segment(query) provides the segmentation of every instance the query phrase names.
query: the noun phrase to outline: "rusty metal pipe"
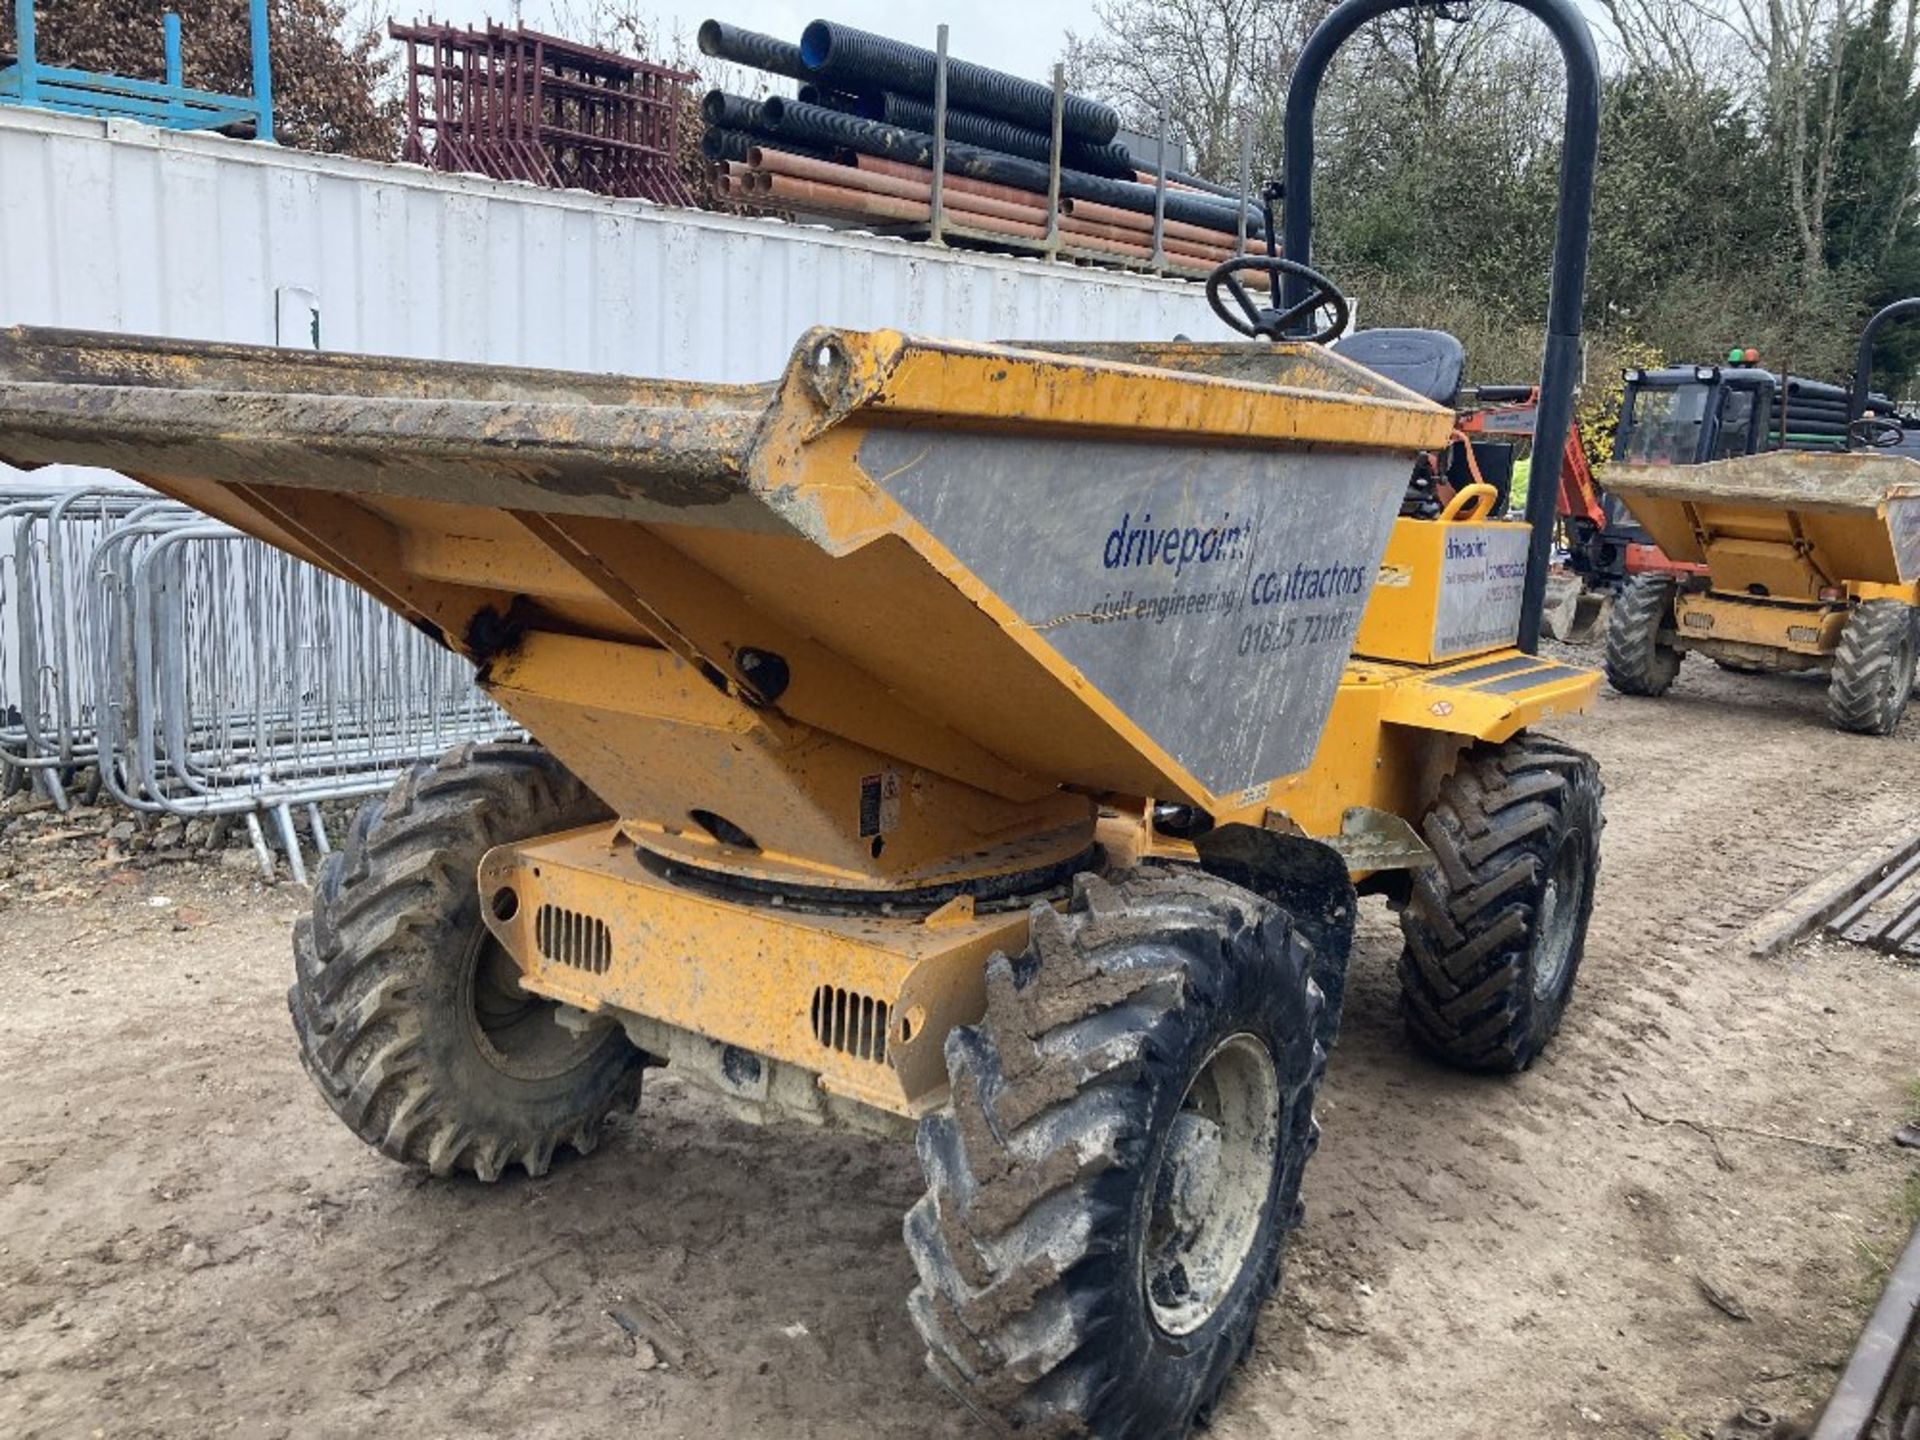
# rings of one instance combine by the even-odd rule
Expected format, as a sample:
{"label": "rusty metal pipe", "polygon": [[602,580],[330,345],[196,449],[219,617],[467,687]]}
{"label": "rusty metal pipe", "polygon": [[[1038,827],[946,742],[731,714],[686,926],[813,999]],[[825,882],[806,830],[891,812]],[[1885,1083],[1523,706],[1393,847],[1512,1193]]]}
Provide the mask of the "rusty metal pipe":
{"label": "rusty metal pipe", "polygon": [[[753,174],[758,195],[803,208],[815,208],[828,212],[913,222],[931,221],[931,195],[924,199],[882,194],[817,180],[761,171]],[[960,228],[1014,238],[1043,239],[1045,226],[948,206],[954,213],[954,224]]]}
{"label": "rusty metal pipe", "polygon": [[[1114,227],[1150,234],[1152,229],[1151,216],[1083,200],[1070,199],[1063,201],[1063,213],[1084,220]],[[1165,237],[1205,246],[1224,246],[1230,253],[1233,249],[1235,240],[1234,232],[1213,230],[1179,221],[1167,220],[1162,228]]]}
{"label": "rusty metal pipe", "polygon": [[[1062,198],[1062,216],[1074,216],[1089,222],[1151,234],[1152,216],[1078,199]],[[971,194],[1026,206],[1040,206],[1044,216],[1044,196],[1017,188],[950,174],[944,180],[948,192],[960,195]],[[1202,247],[1217,245],[1232,253],[1234,236],[1231,231],[1217,231],[1177,221],[1167,221],[1164,235]],[[930,179],[930,171],[905,162],[861,154],[853,157],[856,169],[909,181]]]}
{"label": "rusty metal pipe", "polygon": [[[1094,236],[1063,229],[1061,238],[1065,248],[1080,255],[1121,256],[1143,265],[1152,264],[1153,254],[1150,244]],[[1195,276],[1202,275],[1214,268],[1216,261],[1167,252],[1162,255],[1162,268]]]}
{"label": "rusty metal pipe", "polygon": [[[919,224],[932,220],[930,202],[766,171],[753,171],[747,178],[754,194],[766,203],[782,203],[798,210],[844,217],[867,218]],[[1044,240],[1045,225],[1011,220],[966,210],[956,210],[956,228],[1013,239]],[[1072,235],[1072,249],[1143,261],[1152,259],[1148,247],[1091,235]],[[1210,266],[1207,260],[1172,256],[1169,267],[1198,273]]]}
{"label": "rusty metal pipe", "polygon": [[[1014,204],[1044,206],[1044,195],[1011,186],[949,174],[944,179],[945,188],[951,191],[998,199]],[[924,178],[930,181],[931,171],[927,168],[877,156],[856,153],[854,159],[855,167],[862,171],[910,180]]]}
{"label": "rusty metal pipe", "polygon": [[[1084,220],[1070,215],[1061,217],[1062,234],[1087,236],[1133,244],[1150,243],[1150,234]],[[1184,240],[1165,239],[1162,247],[1169,254],[1215,264],[1233,255],[1231,249],[1217,243],[1203,245]]]}
{"label": "rusty metal pipe", "polygon": [[[930,180],[920,181],[869,172],[857,167],[808,159],[757,146],[749,154],[749,162],[756,170],[913,200],[931,200]],[[997,198],[957,192],[947,197],[948,208],[1018,222],[1044,225],[1044,210],[1029,204],[1014,204]]]}
{"label": "rusty metal pipe", "polygon": [[[892,199],[927,205],[931,216],[931,185],[914,185],[884,177],[866,177],[848,167],[827,165],[803,174],[792,173],[780,161],[781,169],[753,171],[753,187],[760,193],[797,194],[790,186],[770,187],[774,179],[791,179],[836,190],[856,190]],[[1029,207],[1012,206],[970,195],[949,203],[947,208],[956,212],[956,223],[975,229],[996,229],[1013,236],[1044,232],[1044,214]],[[886,178],[888,188],[879,188],[856,181]]]}
{"label": "rusty metal pipe", "polygon": [[[1061,232],[1062,243],[1069,248],[1078,249],[1113,247],[1123,253],[1132,254],[1136,251],[1151,259],[1151,246],[1135,240],[1093,235],[1064,228]],[[1163,256],[1169,267],[1202,272],[1210,270],[1222,262],[1219,258],[1163,248]]]}
{"label": "rusty metal pipe", "polygon": [[926,222],[931,220],[931,208],[929,203],[790,176],[759,171],[751,176],[760,198],[786,201],[797,208],[821,210],[831,213],[909,222]]}
{"label": "rusty metal pipe", "polygon": [[998,234],[1030,240],[1045,240],[1046,229],[1043,221],[1030,222],[1010,219],[959,208],[949,203],[945,207],[949,213],[948,229],[957,228],[970,231]]}

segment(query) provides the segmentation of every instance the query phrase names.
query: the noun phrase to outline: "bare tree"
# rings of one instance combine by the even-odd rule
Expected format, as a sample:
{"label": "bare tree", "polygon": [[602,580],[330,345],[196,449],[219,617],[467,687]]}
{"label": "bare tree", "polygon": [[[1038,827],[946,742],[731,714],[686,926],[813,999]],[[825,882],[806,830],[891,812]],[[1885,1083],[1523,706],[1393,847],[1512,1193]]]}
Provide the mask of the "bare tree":
{"label": "bare tree", "polygon": [[1598,0],[1609,23],[1600,32],[1618,53],[1626,68],[1640,75],[1669,77],[1680,86],[1698,92],[1741,84],[1749,77],[1745,49],[1711,7],[1680,3],[1676,0]]}
{"label": "bare tree", "polygon": [[1270,159],[1278,150],[1278,119],[1286,80],[1304,37],[1332,6],[1332,0],[1096,0],[1093,12],[1101,27],[1095,35],[1067,35],[1067,65],[1073,85],[1115,103],[1131,127],[1151,133],[1164,106],[1171,134],[1185,142],[1193,170],[1212,179],[1230,180],[1236,171],[1242,132],[1252,129],[1259,153]]}
{"label": "bare tree", "polygon": [[685,91],[678,126],[679,151],[676,166],[697,208],[733,213],[760,213],[764,206],[745,207],[717,189],[710,162],[700,150],[704,125],[699,104],[706,90],[715,88],[756,98],[765,97],[777,84],[786,93],[792,93],[792,82],[773,78],[766,73],[703,55],[685,32],[665,27],[644,0],[552,0],[551,11],[556,32],[570,39],[641,60],[686,72],[696,77]]}
{"label": "bare tree", "polygon": [[[1816,278],[1827,265],[1829,209],[1834,200],[1835,173],[1849,118],[1845,84],[1850,38],[1869,15],[1873,0],[1603,0],[1621,48],[1639,67],[1667,70],[1689,84],[1728,83],[1735,92],[1751,94],[1779,152],[1787,206],[1805,275]],[[1912,75],[1920,20],[1920,0],[1895,0],[1894,27],[1900,43],[1905,74]]]}
{"label": "bare tree", "polygon": [[1478,74],[1474,67],[1484,62],[1491,53],[1512,47],[1518,17],[1506,9],[1482,12],[1465,21],[1452,19],[1430,8],[1390,12],[1362,38],[1371,61],[1369,82],[1381,86],[1400,103],[1415,106],[1422,117],[1433,122],[1449,114],[1460,88]]}

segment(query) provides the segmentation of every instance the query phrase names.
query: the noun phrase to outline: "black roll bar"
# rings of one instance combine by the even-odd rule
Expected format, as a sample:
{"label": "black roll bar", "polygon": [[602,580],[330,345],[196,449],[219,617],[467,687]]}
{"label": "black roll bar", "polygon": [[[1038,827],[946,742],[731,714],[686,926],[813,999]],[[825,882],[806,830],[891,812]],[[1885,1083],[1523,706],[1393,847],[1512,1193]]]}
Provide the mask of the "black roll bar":
{"label": "black roll bar", "polygon": [[[1538,470],[1529,486],[1525,517],[1532,530],[1519,640],[1521,650],[1537,652],[1556,516],[1558,459],[1563,453],[1580,372],[1580,341],[1598,139],[1601,89],[1600,68],[1590,29],[1572,0],[1507,0],[1541,19],[1559,44],[1565,66],[1567,85],[1555,243],[1533,452]],[[1283,255],[1311,266],[1313,138],[1315,110],[1325,72],[1337,51],[1361,26],[1395,9],[1440,8],[1446,0],[1343,0],[1309,37],[1294,69],[1283,118]],[[1308,298],[1304,279],[1286,278],[1284,305],[1298,304]]]}
{"label": "black roll bar", "polygon": [[1849,410],[1849,421],[1860,420],[1868,408],[1874,345],[1880,331],[1891,322],[1920,313],[1920,297],[1899,300],[1885,306],[1868,321],[1862,332],[1857,353]]}

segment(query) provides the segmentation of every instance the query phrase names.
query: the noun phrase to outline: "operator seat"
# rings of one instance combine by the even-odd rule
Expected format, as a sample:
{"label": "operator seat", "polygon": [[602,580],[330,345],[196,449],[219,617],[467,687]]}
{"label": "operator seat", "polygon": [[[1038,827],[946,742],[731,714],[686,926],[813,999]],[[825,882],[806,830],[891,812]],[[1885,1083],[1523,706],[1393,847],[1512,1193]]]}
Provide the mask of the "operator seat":
{"label": "operator seat", "polygon": [[[1355,331],[1333,342],[1329,349],[1441,405],[1454,409],[1465,373],[1464,345],[1453,335],[1438,330],[1403,328]],[[1437,493],[1438,474],[1432,456],[1420,455],[1401,507],[1403,517],[1433,520],[1442,512]]]}
{"label": "operator seat", "polygon": [[1353,332],[1333,342],[1328,348],[1439,404],[1453,409],[1463,381],[1466,359],[1463,344],[1453,335],[1437,330],[1405,328],[1383,328]]}

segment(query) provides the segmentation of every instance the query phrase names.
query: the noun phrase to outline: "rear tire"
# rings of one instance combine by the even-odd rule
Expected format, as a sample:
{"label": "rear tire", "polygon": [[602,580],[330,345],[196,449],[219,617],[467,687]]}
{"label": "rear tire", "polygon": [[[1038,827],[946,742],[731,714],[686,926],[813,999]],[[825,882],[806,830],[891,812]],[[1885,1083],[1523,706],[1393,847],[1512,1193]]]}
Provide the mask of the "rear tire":
{"label": "rear tire", "polygon": [[1663,696],[1675,681],[1684,657],[1682,652],[1660,637],[1672,627],[1675,581],[1655,576],[1637,575],[1631,577],[1613,601],[1606,634],[1605,672],[1610,685],[1621,694],[1651,697]]}
{"label": "rear tire", "polygon": [[578,1034],[556,1023],[557,1004],[520,989],[517,967],[483,924],[475,873],[482,855],[493,846],[578,827],[607,817],[606,807],[545,751],[526,743],[465,746],[414,770],[358,813],[342,846],[320,870],[311,913],[294,928],[296,979],[288,995],[302,1060],[331,1107],[361,1139],[391,1158],[445,1175],[459,1169],[491,1182],[514,1161],[534,1176],[545,1174],[557,1145],[589,1152],[608,1113],[637,1101],[642,1056],[610,1021]]}
{"label": "rear tire", "polygon": [[1101,1440],[1178,1440],[1208,1413],[1251,1340],[1258,1310],[1277,1286],[1284,1240],[1298,1222],[1300,1177],[1318,1137],[1312,1107],[1326,1058],[1315,1038],[1322,1003],[1309,950],[1281,908],[1199,871],[1153,869],[1114,884],[1081,876],[1068,913],[1036,905],[1028,948],[989,962],[987,1015],[978,1026],[956,1028],[945,1043],[953,1098],[921,1124],[918,1147],[930,1190],[906,1217],[906,1240],[921,1279],[908,1308],[928,1347],[928,1367],[983,1419],[1023,1433],[1088,1435]]}
{"label": "rear tire", "polygon": [[1603,788],[1596,763],[1585,753],[1544,736],[1522,734],[1498,746],[1478,746],[1462,756],[1421,825],[1438,863],[1415,872],[1410,899],[1400,915],[1406,943],[1401,962],[1403,1014],[1414,1040],[1437,1058],[1470,1071],[1515,1072],[1530,1066],[1556,1032],[1571,996],[1584,949],[1599,862]]}
{"label": "rear tire", "polygon": [[1880,736],[1891,735],[1898,726],[1914,689],[1916,661],[1916,610],[1898,600],[1870,600],[1856,606],[1845,623],[1831,669],[1826,708],[1830,723],[1843,731]]}

